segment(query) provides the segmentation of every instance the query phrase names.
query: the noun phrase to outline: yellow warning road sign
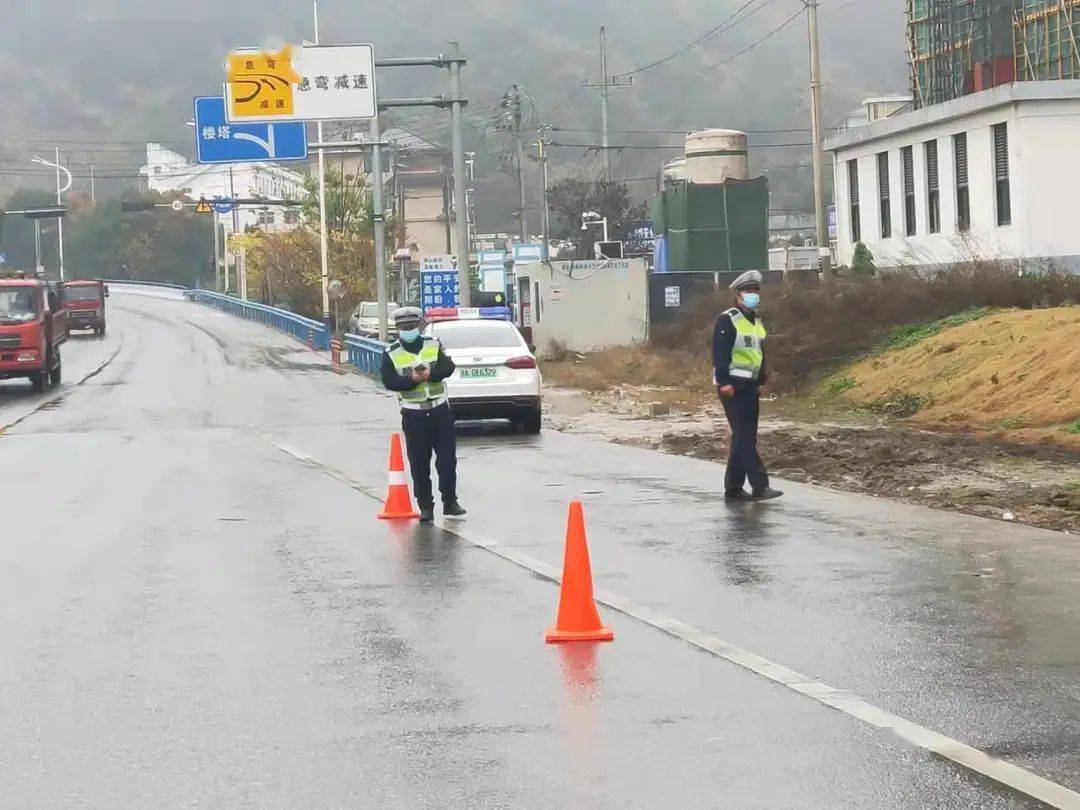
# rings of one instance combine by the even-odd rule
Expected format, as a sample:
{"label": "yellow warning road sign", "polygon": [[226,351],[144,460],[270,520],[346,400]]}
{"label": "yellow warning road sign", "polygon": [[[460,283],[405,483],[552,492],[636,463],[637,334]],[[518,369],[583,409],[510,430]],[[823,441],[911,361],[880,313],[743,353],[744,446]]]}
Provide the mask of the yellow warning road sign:
{"label": "yellow warning road sign", "polygon": [[196,213],[201,214],[205,214],[212,213],[213,209],[209,202],[202,198],[198,203],[195,209]]}
{"label": "yellow warning road sign", "polygon": [[228,56],[227,75],[230,120],[265,117],[272,115],[289,116],[294,114],[294,86],[302,80],[292,66],[292,46],[286,46],[278,52],[236,52]]}

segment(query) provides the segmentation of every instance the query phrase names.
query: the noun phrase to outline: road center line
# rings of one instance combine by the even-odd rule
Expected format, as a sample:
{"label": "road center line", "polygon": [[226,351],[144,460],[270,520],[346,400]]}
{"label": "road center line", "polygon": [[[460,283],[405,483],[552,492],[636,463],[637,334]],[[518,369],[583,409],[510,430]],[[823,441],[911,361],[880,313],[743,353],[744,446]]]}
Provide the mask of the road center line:
{"label": "road center line", "polygon": [[[1080,794],[1002,759],[987,754],[971,746],[872,705],[859,696],[830,686],[722,640],[705,632],[613,592],[602,590],[595,594],[598,603],[671,636],[876,728],[889,731],[909,744],[937,755],[1016,791],[1056,808],[1080,810]],[[557,584],[561,579],[561,571],[556,567],[485,537],[465,532],[462,526],[440,520],[436,525],[443,531]],[[259,431],[260,437],[285,454],[377,501],[383,496],[336,469]]]}
{"label": "road center line", "polygon": [[31,412],[27,413],[8,424],[0,425],[0,436],[46,408],[56,404],[65,399],[72,389],[79,387],[100,374],[115,360],[123,348],[124,342],[123,331],[119,333],[119,343],[116,348],[102,363],[87,374],[72,386],[62,390],[55,396],[37,405]]}

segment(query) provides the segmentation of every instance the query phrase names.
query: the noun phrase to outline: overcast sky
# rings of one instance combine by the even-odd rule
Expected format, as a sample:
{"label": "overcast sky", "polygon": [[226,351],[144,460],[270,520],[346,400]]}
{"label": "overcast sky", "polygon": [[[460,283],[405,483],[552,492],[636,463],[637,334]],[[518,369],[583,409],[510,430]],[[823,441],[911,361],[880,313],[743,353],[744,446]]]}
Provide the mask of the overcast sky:
{"label": "overcast sky", "polygon": [[[0,0],[0,19],[4,20],[0,62],[6,108],[0,119],[0,180],[7,189],[24,175],[29,152],[58,140],[75,164],[95,163],[118,177],[135,167],[131,142],[155,139],[187,148],[191,97],[220,90],[223,58],[230,47],[297,40],[314,36],[310,0],[15,0]],[[529,89],[541,121],[581,132],[560,134],[565,143],[598,143],[599,105],[595,92],[581,88],[582,81],[599,79],[598,29],[607,25],[612,73],[629,72],[677,52],[732,16],[748,0],[455,0],[405,0],[377,5],[346,0],[321,0],[323,42],[373,42],[381,56],[432,55],[456,38],[470,61],[465,72],[472,146],[494,158],[502,145],[486,128],[505,89],[513,81]],[[747,129],[804,128],[807,124],[807,40],[801,0],[753,0],[725,31],[662,65],[634,74],[633,86],[612,96],[612,127],[617,130],[682,130],[712,125]],[[821,0],[821,18],[826,120],[833,123],[868,94],[906,90],[903,0]],[[445,74],[430,70],[380,71],[382,95],[420,95],[445,89]],[[668,152],[640,150],[619,159],[619,172],[627,177],[658,164]],[[561,149],[556,153],[565,170],[596,171],[597,160],[580,149]],[[679,135],[616,132],[612,142],[643,145],[678,144]],[[408,114],[418,132],[440,137],[443,118],[435,111]],[[799,149],[760,151],[756,161],[782,165],[798,162]]]}

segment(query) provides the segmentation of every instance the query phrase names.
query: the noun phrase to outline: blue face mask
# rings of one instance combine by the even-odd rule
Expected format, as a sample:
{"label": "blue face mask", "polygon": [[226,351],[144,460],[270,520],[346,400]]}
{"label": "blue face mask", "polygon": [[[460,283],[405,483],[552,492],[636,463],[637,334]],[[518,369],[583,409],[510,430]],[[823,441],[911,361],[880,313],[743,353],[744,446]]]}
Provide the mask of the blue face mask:
{"label": "blue face mask", "polygon": [[742,303],[748,308],[754,310],[760,305],[760,294],[749,292],[742,295]]}
{"label": "blue face mask", "polygon": [[408,330],[399,331],[399,337],[403,343],[414,343],[420,339],[421,334],[419,329],[412,329]]}

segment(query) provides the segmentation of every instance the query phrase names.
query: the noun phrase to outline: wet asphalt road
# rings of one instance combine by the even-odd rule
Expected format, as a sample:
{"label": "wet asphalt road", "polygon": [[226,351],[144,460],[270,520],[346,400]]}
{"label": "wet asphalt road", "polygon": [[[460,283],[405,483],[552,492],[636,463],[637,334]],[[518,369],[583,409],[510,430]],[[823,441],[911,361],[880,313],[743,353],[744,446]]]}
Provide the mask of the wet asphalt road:
{"label": "wet asphalt road", "polygon": [[[444,530],[380,524],[377,501],[357,490],[384,488],[387,434],[396,424],[394,401],[359,376],[340,376],[289,338],[197,305],[115,291],[107,340],[68,346],[65,388],[36,398],[17,383],[0,383],[0,426],[17,422],[0,437],[3,514],[0,561],[0,807],[899,807],[1029,807],[1038,803],[618,613],[603,611],[617,632],[614,644],[560,649],[541,643],[556,608],[557,586]],[[492,427],[464,427],[461,442],[462,497],[471,514],[465,529],[559,566],[567,500],[585,499],[597,585],[1072,788],[1080,790],[1080,555],[1073,537],[795,485],[779,504],[725,506],[720,466],[556,434],[525,438]]]}

